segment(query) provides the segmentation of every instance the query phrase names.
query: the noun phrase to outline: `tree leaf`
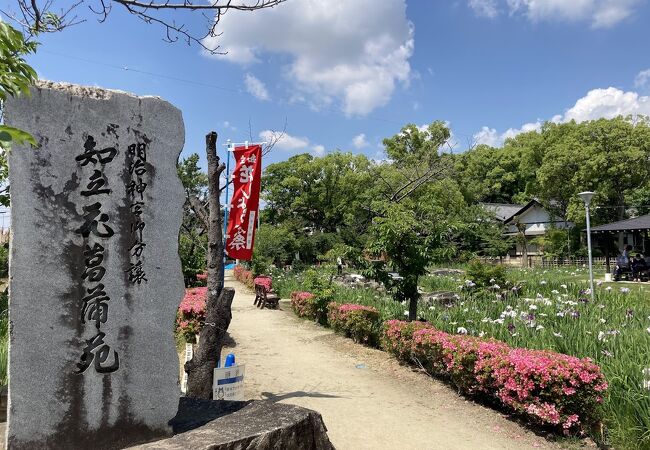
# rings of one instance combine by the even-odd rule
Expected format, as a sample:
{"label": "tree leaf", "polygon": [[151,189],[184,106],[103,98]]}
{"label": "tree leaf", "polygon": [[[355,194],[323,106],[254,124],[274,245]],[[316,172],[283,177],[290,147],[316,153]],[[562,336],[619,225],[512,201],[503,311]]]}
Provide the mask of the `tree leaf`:
{"label": "tree leaf", "polygon": [[33,146],[37,145],[36,141],[32,135],[20,129],[4,125],[0,125],[0,141],[7,142],[11,142],[19,144],[29,143]]}

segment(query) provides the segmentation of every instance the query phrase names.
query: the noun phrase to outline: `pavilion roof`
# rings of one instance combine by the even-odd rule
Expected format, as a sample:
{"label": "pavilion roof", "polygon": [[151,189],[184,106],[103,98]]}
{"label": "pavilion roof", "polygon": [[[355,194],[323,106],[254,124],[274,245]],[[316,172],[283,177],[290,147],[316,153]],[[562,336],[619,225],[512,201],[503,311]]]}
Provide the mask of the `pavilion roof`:
{"label": "pavilion roof", "polygon": [[631,231],[643,231],[650,230],[650,214],[645,215],[634,218],[627,219],[602,225],[592,228],[592,232],[597,233]]}

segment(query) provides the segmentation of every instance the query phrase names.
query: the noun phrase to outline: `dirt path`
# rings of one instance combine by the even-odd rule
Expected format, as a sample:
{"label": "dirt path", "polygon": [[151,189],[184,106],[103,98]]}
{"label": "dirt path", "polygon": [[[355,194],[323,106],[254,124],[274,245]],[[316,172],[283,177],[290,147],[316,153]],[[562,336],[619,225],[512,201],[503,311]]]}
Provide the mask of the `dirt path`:
{"label": "dirt path", "polygon": [[558,449],[559,446],[533,434],[494,411],[466,401],[447,386],[400,365],[384,352],[363,347],[307,321],[296,318],[286,301],[281,302],[280,310],[260,310],[253,306],[254,294],[226,274],[226,285],[236,288],[230,332],[235,342],[234,350],[238,363],[246,363],[245,397],[256,399],[270,399],[314,409],[322,414],[333,444],[340,450],[374,449],[446,449],[524,449],[529,448]]}

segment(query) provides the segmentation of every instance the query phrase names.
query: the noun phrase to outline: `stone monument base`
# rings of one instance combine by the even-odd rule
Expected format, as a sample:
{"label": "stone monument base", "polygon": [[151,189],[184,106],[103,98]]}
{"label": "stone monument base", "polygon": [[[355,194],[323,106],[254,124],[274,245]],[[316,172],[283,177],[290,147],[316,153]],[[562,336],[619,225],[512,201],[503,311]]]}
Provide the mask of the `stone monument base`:
{"label": "stone monument base", "polygon": [[308,409],[292,405],[262,401],[234,402],[191,399],[182,397],[180,401],[178,415],[170,422],[176,435],[171,438],[131,447],[130,450],[179,450],[184,449],[237,450],[241,449],[252,450],[335,450],[329,439],[320,413]]}

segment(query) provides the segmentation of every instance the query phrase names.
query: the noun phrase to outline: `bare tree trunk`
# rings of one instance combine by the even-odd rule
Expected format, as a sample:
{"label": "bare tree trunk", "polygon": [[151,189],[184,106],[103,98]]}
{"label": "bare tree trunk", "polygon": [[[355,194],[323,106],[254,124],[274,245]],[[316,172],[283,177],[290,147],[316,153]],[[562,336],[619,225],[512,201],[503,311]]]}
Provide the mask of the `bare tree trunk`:
{"label": "bare tree trunk", "polygon": [[418,299],[416,298],[411,298],[409,301],[408,320],[409,322],[417,320],[417,309]]}
{"label": "bare tree trunk", "polygon": [[524,232],[522,239],[522,265],[525,269],[529,267],[528,260],[527,242],[526,237]]}
{"label": "bare tree trunk", "polygon": [[206,148],[208,165],[209,209],[207,268],[208,275],[207,284],[206,319],[199,336],[199,347],[193,358],[185,364],[185,370],[188,375],[188,382],[187,397],[207,399],[212,399],[213,370],[220,356],[224,338],[231,320],[231,307],[234,296],[234,289],[224,289],[223,270],[223,238],[219,183],[220,175],[225,169],[225,165],[220,163],[216,149],[217,135],[214,131],[206,135]]}

